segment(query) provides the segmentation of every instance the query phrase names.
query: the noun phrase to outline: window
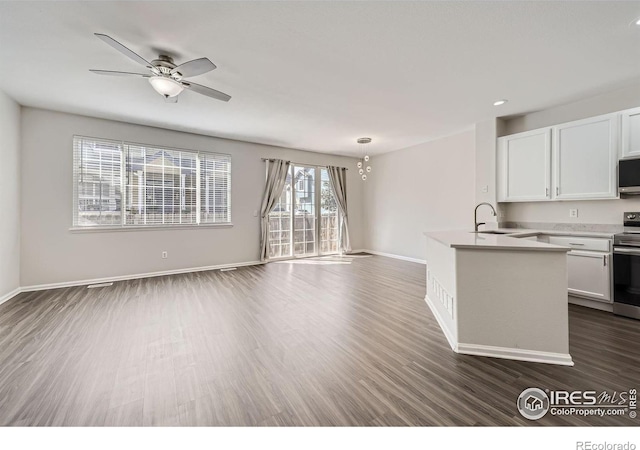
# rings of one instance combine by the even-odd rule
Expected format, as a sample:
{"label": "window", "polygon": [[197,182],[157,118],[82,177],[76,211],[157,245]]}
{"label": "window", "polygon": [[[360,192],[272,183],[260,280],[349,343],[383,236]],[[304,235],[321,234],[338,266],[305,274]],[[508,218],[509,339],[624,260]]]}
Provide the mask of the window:
{"label": "window", "polygon": [[73,225],[77,227],[150,226],[192,225],[230,223],[231,157],[227,155],[174,149],[115,141],[74,136],[74,212]]}

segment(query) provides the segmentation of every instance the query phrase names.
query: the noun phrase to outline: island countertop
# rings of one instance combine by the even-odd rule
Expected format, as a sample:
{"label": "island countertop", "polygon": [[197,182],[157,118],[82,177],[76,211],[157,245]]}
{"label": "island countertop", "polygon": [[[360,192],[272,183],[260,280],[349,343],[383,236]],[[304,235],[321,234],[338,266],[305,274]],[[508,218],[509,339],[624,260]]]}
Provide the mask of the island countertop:
{"label": "island countertop", "polygon": [[521,239],[525,233],[518,233],[521,237],[514,237],[502,234],[496,234],[478,233],[461,230],[452,230],[448,231],[444,231],[424,232],[424,235],[445,245],[452,248],[484,250],[542,251],[545,252],[568,252],[572,248],[529,240]]}

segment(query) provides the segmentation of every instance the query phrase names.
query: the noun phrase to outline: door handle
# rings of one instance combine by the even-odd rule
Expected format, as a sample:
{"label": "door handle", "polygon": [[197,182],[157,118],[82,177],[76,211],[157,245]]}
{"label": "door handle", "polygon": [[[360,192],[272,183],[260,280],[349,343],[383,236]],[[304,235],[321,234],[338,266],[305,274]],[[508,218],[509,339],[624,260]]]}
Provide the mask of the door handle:
{"label": "door handle", "polygon": [[618,248],[614,248],[614,254],[620,254],[639,255],[640,257],[640,250],[636,249]]}

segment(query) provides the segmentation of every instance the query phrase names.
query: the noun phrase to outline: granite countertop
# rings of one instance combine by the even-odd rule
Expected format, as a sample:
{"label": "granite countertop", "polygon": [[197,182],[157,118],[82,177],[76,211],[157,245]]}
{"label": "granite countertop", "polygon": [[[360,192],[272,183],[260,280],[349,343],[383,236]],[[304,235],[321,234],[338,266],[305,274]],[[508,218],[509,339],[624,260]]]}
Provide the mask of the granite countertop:
{"label": "granite countertop", "polygon": [[551,251],[566,252],[572,249],[567,247],[529,240],[519,239],[520,238],[535,235],[539,233],[520,233],[515,236],[511,235],[478,233],[461,230],[455,231],[424,232],[426,236],[452,248],[487,250],[511,250],[540,251]]}

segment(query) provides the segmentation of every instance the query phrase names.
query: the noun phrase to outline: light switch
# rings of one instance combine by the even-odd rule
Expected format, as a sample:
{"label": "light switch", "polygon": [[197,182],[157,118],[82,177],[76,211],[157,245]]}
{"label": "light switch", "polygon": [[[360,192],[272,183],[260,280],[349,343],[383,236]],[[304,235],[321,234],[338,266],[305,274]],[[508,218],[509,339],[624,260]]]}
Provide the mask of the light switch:
{"label": "light switch", "polygon": [[570,209],[569,213],[569,217],[572,218],[577,218],[578,216],[578,209]]}

